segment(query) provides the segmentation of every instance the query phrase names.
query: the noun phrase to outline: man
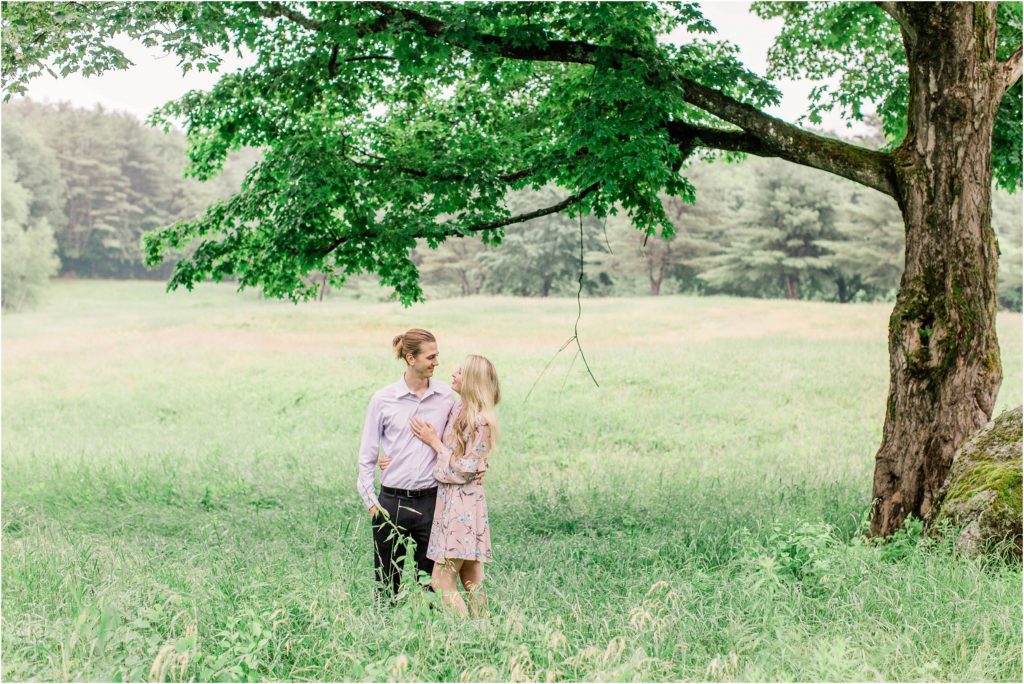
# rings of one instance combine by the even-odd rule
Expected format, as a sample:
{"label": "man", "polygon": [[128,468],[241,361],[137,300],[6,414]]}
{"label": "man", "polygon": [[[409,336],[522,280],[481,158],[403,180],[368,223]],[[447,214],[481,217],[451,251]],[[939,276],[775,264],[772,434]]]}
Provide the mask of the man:
{"label": "man", "polygon": [[[433,475],[436,455],[433,449],[415,436],[410,427],[411,418],[416,417],[433,425],[438,434],[442,434],[454,401],[453,392],[449,386],[432,378],[439,356],[436,338],[424,329],[411,329],[392,340],[396,356],[407,363],[402,379],[377,391],[369,403],[359,454],[358,490],[371,516],[375,554],[375,573],[378,583],[378,595],[393,600],[399,589],[402,569],[399,565],[410,538],[415,544],[414,557],[418,571],[431,575],[433,563],[426,555],[436,501],[437,483]],[[374,472],[381,450],[393,460],[381,477],[381,490],[379,499],[374,490]]]}

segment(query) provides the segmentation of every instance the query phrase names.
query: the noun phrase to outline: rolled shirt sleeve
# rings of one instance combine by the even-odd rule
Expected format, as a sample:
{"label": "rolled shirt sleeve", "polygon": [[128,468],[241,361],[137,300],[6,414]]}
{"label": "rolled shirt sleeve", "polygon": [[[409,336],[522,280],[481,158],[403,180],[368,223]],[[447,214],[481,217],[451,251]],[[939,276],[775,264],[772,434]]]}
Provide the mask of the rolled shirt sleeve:
{"label": "rolled shirt sleeve", "polygon": [[380,445],[383,427],[381,406],[379,396],[375,394],[368,406],[359,451],[357,489],[367,509],[380,505],[375,490],[375,468],[378,462]]}

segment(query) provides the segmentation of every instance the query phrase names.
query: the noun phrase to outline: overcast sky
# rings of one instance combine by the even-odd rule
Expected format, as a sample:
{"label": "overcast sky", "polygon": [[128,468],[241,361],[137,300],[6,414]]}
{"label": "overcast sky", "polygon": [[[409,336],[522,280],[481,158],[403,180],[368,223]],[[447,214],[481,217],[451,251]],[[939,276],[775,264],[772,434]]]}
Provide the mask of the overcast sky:
{"label": "overcast sky", "polygon": [[[142,120],[157,107],[193,89],[209,89],[218,78],[216,74],[191,72],[183,77],[174,58],[162,55],[159,51],[125,40],[117,44],[136,65],[126,71],[112,72],[87,79],[77,75],[60,80],[47,76],[38,78],[29,84],[28,97],[44,102],[68,101],[77,106],[90,108],[98,103],[109,109],[130,112]],[[720,37],[738,46],[742,61],[755,72],[765,76],[768,72],[767,53],[781,26],[781,19],[765,21],[749,13],[750,2],[703,2],[704,13],[718,29]],[[780,79],[775,81],[784,95],[780,105],[767,111],[793,123],[807,111],[807,97],[813,85],[809,82]],[[823,128],[841,131],[847,127],[839,116],[825,117]],[[224,71],[232,71],[245,65],[238,58],[230,57],[224,62]],[[851,131],[860,133],[864,128],[857,126]]]}

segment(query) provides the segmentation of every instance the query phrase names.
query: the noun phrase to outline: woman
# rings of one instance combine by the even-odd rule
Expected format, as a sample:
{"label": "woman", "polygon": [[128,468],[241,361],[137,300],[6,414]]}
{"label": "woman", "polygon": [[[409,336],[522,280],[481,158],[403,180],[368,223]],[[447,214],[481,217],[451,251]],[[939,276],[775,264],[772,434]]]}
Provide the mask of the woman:
{"label": "woman", "polygon": [[[487,470],[489,454],[497,442],[497,422],[494,409],[500,400],[500,386],[492,363],[482,356],[470,355],[452,377],[452,389],[461,396],[452,408],[442,440],[431,425],[414,417],[410,424],[417,437],[432,447],[438,455],[433,475],[439,482],[437,501],[426,556],[435,562],[432,575],[432,586],[449,606],[462,616],[481,614],[485,607],[483,563],[491,561],[492,556],[486,503],[483,486],[483,473]],[[459,578],[467,591],[469,599],[469,611],[458,589]],[[391,461],[385,456],[380,463],[383,470]]]}

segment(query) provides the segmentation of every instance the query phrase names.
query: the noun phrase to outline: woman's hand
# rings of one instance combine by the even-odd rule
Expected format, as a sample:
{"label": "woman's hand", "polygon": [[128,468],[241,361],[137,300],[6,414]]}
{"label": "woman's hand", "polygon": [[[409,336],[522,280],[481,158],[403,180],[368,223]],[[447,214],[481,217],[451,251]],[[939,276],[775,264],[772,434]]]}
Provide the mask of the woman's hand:
{"label": "woman's hand", "polygon": [[434,427],[429,423],[413,416],[410,421],[410,426],[413,432],[420,440],[429,445],[436,451],[439,451],[444,447]]}
{"label": "woman's hand", "polygon": [[382,472],[388,468],[388,466],[392,463],[393,459],[385,454],[382,454],[379,460],[379,467]]}

